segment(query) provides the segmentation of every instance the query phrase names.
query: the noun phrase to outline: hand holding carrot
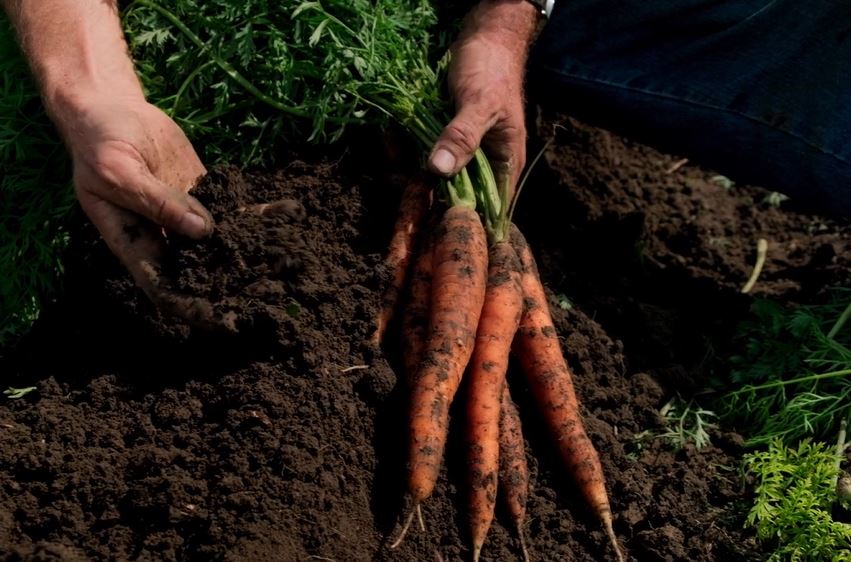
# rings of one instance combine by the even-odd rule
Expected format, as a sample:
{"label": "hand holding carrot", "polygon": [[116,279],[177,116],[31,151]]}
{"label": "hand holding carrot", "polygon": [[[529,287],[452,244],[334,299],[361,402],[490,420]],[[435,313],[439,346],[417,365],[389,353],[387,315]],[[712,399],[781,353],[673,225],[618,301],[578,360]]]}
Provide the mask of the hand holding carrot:
{"label": "hand holding carrot", "polygon": [[431,151],[429,166],[433,172],[446,177],[454,175],[470,161],[475,150],[482,144],[494,164],[503,164],[495,167],[510,170],[509,184],[512,191],[525,164],[526,133],[523,94],[523,83],[527,53],[538,21],[538,11],[526,0],[502,0],[497,2],[481,2],[473,8],[465,20],[463,30],[453,47],[448,79],[450,92],[456,104],[456,115],[444,129]]}

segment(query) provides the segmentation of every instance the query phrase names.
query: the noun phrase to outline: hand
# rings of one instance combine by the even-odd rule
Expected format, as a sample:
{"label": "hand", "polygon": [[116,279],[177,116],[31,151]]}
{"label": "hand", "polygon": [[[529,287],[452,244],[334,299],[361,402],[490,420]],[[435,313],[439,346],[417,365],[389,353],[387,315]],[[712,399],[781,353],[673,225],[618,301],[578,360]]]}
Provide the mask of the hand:
{"label": "hand", "polygon": [[212,308],[206,301],[174,293],[160,274],[159,266],[165,229],[197,239],[209,234],[214,226],[208,211],[187,192],[206,171],[182,130],[160,110],[136,96],[82,96],[52,112],[73,158],[75,191],[82,208],[100,232],[110,249],[125,265],[138,285],[161,310],[181,317],[194,324],[209,327],[221,324],[221,319],[214,319]]}
{"label": "hand", "polygon": [[[207,210],[187,192],[206,171],[182,130],[160,110],[142,100],[110,100],[96,99],[75,114],[72,127],[65,127],[67,141],[74,163],[74,185],[81,206],[109,243],[115,242],[114,229],[116,211],[126,209],[174,232],[197,239],[209,234],[212,229],[212,219]],[[119,255],[120,245],[110,246]]]}
{"label": "hand", "polygon": [[456,105],[456,116],[444,129],[430,155],[429,166],[433,172],[446,176],[454,175],[469,162],[477,148],[481,145],[495,166],[495,172],[509,173],[511,195],[525,163],[526,153],[526,134],[523,92],[523,82],[528,46],[535,28],[537,13],[532,4],[523,0],[483,0],[466,18],[464,28],[459,38],[453,46],[448,78],[449,88]]}
{"label": "hand", "polygon": [[117,1],[80,2],[76,0],[53,0],[49,2],[2,2],[2,6],[16,30],[48,111],[63,137],[73,159],[75,188],[81,206],[99,230],[110,248],[126,266],[138,284],[160,308],[179,315],[199,325],[213,322],[212,308],[208,303],[171,292],[159,273],[159,258],[162,250],[163,228],[197,238],[210,233],[213,221],[204,207],[186,192],[205,170],[181,129],[163,113],[146,102],[123,36]]}

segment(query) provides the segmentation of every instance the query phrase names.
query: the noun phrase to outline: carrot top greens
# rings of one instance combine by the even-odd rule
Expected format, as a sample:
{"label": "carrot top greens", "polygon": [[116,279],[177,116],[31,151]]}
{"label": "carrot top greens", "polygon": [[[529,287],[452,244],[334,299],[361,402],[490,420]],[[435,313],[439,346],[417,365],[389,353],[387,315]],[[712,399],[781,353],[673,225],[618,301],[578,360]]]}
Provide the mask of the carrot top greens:
{"label": "carrot top greens", "polygon": [[[427,150],[437,140],[450,112],[441,84],[446,58],[439,58],[444,44],[431,36],[437,19],[430,0],[316,0],[248,1],[236,8],[229,0],[179,0],[166,6],[153,0],[135,0],[125,10],[124,17],[136,59],[148,61],[147,71],[142,74],[147,90],[189,131],[213,136],[234,128],[220,126],[238,117],[237,128],[249,138],[223,139],[214,144],[223,147],[247,140],[255,147],[269,137],[337,141],[348,126],[366,123],[383,125],[394,123],[403,127]],[[445,184],[446,199],[453,205],[478,206],[494,238],[503,208],[490,164],[480,150],[467,169]],[[198,103],[209,97],[210,88],[215,92],[214,105]]]}
{"label": "carrot top greens", "polygon": [[253,115],[257,122],[245,121],[246,132],[262,126],[291,139],[337,140],[348,124],[365,122],[410,121],[442,111],[437,75],[430,63],[431,29],[437,20],[429,0],[365,0],[285,1],[249,0],[236,5],[230,0],[180,0],[164,3],[148,0],[136,0],[125,8],[123,17],[134,56],[140,63],[145,88],[189,130],[216,125]]}

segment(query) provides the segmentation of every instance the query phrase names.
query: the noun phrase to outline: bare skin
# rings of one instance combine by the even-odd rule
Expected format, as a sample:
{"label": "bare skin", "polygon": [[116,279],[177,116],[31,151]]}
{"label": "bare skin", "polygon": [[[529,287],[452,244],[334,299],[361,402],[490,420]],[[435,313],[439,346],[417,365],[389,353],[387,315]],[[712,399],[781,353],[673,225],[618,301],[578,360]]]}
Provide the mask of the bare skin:
{"label": "bare skin", "polygon": [[208,303],[170,292],[159,274],[159,259],[165,230],[198,239],[210,234],[214,225],[209,212],[187,192],[206,171],[181,128],[157,108],[147,103],[129,57],[115,1],[43,0],[36,2],[2,0],[2,5],[14,25],[31,68],[39,84],[45,106],[72,156],[74,186],[80,205],[101,234],[113,253],[119,258],[152,301],[166,311],[203,325],[214,323]]}
{"label": "bare skin", "polygon": [[452,176],[469,162],[477,148],[481,145],[490,158],[502,166],[494,166],[498,170],[508,170],[512,192],[525,163],[526,134],[523,91],[524,71],[529,48],[537,28],[540,17],[536,8],[526,0],[482,0],[466,16],[462,32],[452,48],[452,60],[448,75],[449,87],[456,105],[456,116],[445,128],[432,150],[429,161],[431,171],[444,176]]}

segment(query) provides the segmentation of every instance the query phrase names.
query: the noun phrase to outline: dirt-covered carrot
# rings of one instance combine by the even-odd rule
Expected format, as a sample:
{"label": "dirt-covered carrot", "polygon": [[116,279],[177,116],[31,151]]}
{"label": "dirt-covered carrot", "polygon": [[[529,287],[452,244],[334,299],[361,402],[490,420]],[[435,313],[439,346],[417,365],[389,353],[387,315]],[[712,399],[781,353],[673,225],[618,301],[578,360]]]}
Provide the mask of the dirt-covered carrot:
{"label": "dirt-covered carrot", "polygon": [[557,443],[560,456],[594,513],[599,517],[616,553],[618,560],[624,559],[613,529],[613,519],[599,456],[585,431],[579,410],[571,375],[561,350],[557,333],[550,314],[545,294],[531,250],[519,230],[514,227],[510,236],[520,259],[523,271],[521,279],[524,299],[524,311],[513,348],[527,379],[531,391]]}
{"label": "dirt-covered carrot", "polygon": [[[402,366],[406,386],[411,389],[422,358],[429,322],[433,266],[434,222],[432,219],[426,229],[426,234],[418,246],[410,277],[407,299],[405,301],[400,324],[400,346]],[[402,542],[415,515],[419,516],[420,526],[424,529],[420,507],[416,504],[411,510],[396,540],[389,546],[394,549]]]}
{"label": "dirt-covered carrot", "polygon": [[489,250],[489,258],[487,287],[476,336],[476,341],[467,375],[469,383],[466,413],[469,492],[469,518],[474,562],[478,561],[480,553],[494,516],[499,470],[499,434],[501,402],[512,342],[518,327],[523,308],[518,257],[508,240],[492,245]]}
{"label": "dirt-covered carrot", "polygon": [[523,526],[525,522],[527,500],[529,489],[529,473],[520,419],[516,406],[510,396],[509,385],[505,384],[502,392],[499,437],[500,456],[499,461],[499,481],[500,493],[509,515],[514,523],[519,537],[524,561],[528,562],[529,558]]}
{"label": "dirt-covered carrot", "polygon": [[377,327],[372,337],[374,345],[380,345],[387,327],[393,317],[399,297],[403,290],[408,272],[413,246],[420,226],[431,203],[432,187],[426,177],[418,176],[410,180],[404,189],[388,252],[385,263],[392,276],[382,296],[380,313],[376,321]]}
{"label": "dirt-covered carrot", "polygon": [[484,229],[478,214],[468,205],[456,205],[447,210],[435,230],[429,327],[421,363],[412,381],[411,397],[408,488],[413,503],[416,507],[432,493],[441,466],[448,428],[449,409],[473,350],[477,328],[484,300],[487,277],[487,247]]}
{"label": "dirt-covered carrot", "polygon": [[419,366],[426,338],[426,333],[428,328],[432,280],[432,270],[433,228],[427,228],[427,234],[419,244],[410,275],[410,280],[400,323],[400,350],[405,379],[409,387]]}

